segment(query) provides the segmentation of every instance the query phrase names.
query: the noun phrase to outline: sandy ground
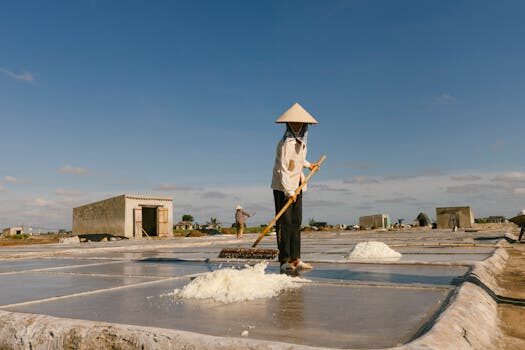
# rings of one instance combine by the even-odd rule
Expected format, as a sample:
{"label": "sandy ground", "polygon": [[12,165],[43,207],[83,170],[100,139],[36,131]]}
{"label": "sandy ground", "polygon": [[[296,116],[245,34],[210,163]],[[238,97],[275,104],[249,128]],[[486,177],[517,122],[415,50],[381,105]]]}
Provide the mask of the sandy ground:
{"label": "sandy ground", "polygon": [[[508,248],[509,258],[503,274],[498,277],[497,281],[500,287],[505,290],[504,296],[515,298],[525,299],[525,244],[514,244],[512,248]],[[504,343],[502,346],[503,349],[525,349],[525,307],[516,306],[510,305],[500,304],[498,308],[499,316],[502,322],[502,328],[505,335]]]}
{"label": "sandy ground", "polygon": [[25,239],[16,239],[5,237],[0,237],[0,246],[13,246],[22,245],[45,244],[59,243],[59,235],[40,235],[38,236],[32,236]]}

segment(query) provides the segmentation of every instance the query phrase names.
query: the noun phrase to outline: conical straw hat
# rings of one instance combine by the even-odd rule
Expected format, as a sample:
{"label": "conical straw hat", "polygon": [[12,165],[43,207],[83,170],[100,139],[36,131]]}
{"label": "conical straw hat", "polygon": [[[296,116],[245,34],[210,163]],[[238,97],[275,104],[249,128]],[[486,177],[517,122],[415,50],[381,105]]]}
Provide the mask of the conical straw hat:
{"label": "conical straw hat", "polygon": [[300,105],[296,103],[291,107],[279,117],[276,121],[276,123],[298,122],[312,124],[318,124],[317,120]]}

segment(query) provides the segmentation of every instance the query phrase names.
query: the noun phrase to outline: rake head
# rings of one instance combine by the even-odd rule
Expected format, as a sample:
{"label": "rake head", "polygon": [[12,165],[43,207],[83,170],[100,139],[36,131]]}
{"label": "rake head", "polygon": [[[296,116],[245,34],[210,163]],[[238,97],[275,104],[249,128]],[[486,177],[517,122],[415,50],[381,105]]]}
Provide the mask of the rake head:
{"label": "rake head", "polygon": [[219,258],[240,259],[259,259],[272,260],[276,258],[279,254],[279,250],[275,249],[268,249],[246,248],[225,248],[220,251]]}

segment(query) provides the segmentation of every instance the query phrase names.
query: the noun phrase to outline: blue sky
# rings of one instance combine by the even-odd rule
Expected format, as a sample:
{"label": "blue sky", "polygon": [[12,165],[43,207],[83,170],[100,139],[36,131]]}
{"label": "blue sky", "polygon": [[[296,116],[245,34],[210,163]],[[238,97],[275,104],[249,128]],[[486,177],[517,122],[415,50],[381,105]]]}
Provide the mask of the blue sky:
{"label": "blue sky", "polygon": [[51,228],[70,227],[71,207],[119,193],[155,193],[174,197],[175,217],[190,211],[201,222],[212,216],[231,223],[233,207],[239,202],[257,214],[252,222],[263,223],[271,218],[272,199],[269,185],[276,143],[282,135],[282,127],[273,123],[277,116],[297,100],[321,122],[310,129],[309,146],[310,161],[325,153],[329,157],[305,199],[305,217],[353,224],[363,213],[388,212],[394,218],[412,219],[420,211],[432,212],[437,205],[470,204],[477,216],[499,214],[510,216],[525,205],[525,167],[522,161],[525,100],[525,4],[521,1],[264,1],[55,1],[49,2],[7,1],[0,3],[0,119],[2,134],[0,141],[0,227],[22,223]]}

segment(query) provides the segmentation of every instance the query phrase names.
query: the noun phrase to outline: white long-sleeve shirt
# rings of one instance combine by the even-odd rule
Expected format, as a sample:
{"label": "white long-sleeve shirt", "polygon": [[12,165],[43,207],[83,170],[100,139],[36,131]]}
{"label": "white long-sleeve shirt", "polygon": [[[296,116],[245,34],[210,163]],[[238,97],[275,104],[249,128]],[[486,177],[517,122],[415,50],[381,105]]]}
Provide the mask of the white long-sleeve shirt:
{"label": "white long-sleeve shirt", "polygon": [[[289,197],[293,195],[295,191],[299,186],[300,182],[304,180],[303,168],[309,168],[311,163],[306,160],[307,148],[306,144],[299,142],[293,138],[286,138],[278,143],[276,150],[276,155],[271,187],[272,189],[282,191]],[[302,190],[306,192],[306,185]]]}

